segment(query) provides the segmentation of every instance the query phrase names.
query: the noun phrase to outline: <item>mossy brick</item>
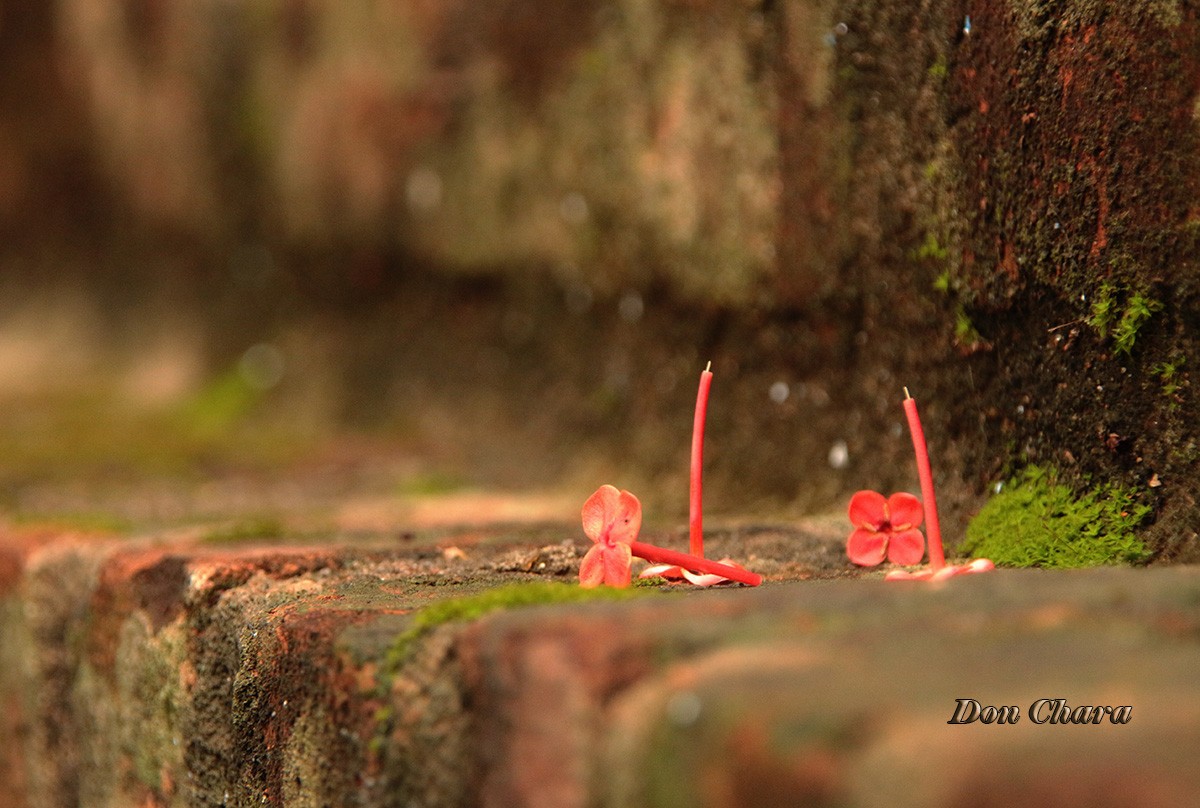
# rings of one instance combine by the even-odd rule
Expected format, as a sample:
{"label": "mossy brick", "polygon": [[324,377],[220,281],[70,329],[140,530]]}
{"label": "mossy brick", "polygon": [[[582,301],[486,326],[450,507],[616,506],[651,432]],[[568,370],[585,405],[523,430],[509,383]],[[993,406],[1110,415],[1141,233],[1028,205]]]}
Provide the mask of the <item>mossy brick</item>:
{"label": "mossy brick", "polygon": [[[1176,711],[1167,704],[1187,701],[1187,668],[1196,661],[1197,647],[1149,637],[1115,639],[1105,631],[1085,625],[1069,631],[1056,626],[1018,636],[932,631],[923,636],[904,633],[866,645],[851,636],[754,644],[734,654],[719,649],[671,667],[626,692],[613,704],[606,762],[622,775],[606,780],[606,806],[685,806],[701,801],[717,806],[802,804],[824,806],[1007,804],[1014,799],[1060,799],[1069,805],[1173,804],[1197,785],[1185,762],[1187,746],[1200,734],[1200,715],[1192,708]],[[1133,707],[1129,725],[1036,725],[1029,708],[1040,698],[1064,698],[1073,706],[1118,703]],[[980,699],[984,705],[1017,705],[1021,718],[1014,726],[948,725],[960,698]]]}
{"label": "mossy brick", "polygon": [[[964,461],[1000,481],[1031,462],[1056,467],[1077,496],[1097,481],[1137,492],[1137,505],[1152,507],[1158,522],[1142,535],[1160,557],[1187,557],[1196,539],[1191,512],[1196,459],[1190,455],[1196,401],[1164,398],[1153,369],[1196,346],[1188,313],[1195,300],[1197,247],[1192,231],[1194,190],[1200,177],[1194,114],[1200,67],[1194,8],[1185,3],[1136,2],[1113,16],[1102,3],[1079,0],[1060,4],[1006,2],[972,10],[972,31],[954,36],[944,99],[947,125],[941,137],[948,148],[930,187],[938,189],[934,230],[950,248],[946,268],[953,297],[982,337],[962,347],[970,358],[939,388],[966,392],[952,431],[963,439]],[[1157,482],[1170,478],[1174,490],[1160,490]]]}
{"label": "mossy brick", "polygon": [[[1058,794],[1070,804],[1124,804],[1142,791],[1153,804],[1167,805],[1197,785],[1183,761],[1200,730],[1200,712],[1172,707],[1187,701],[1196,654],[1197,586],[1194,570],[1152,570],[1155,606],[1146,602],[1143,572],[1125,569],[1054,575],[1006,572],[937,590],[861,582],[825,582],[653,604],[638,602],[555,615],[517,612],[486,617],[462,636],[464,670],[476,704],[485,705],[475,729],[490,751],[477,773],[484,805],[747,805],[856,805],[899,804],[960,805],[990,789],[1004,795]],[[1028,707],[1039,698],[1066,698],[1074,704],[1131,704],[1135,718],[1129,726],[1038,726],[1027,717],[1020,727],[949,726],[958,697]],[[524,718],[536,698],[539,713],[573,717],[570,727]],[[1111,793],[1097,791],[1090,778],[1111,767]],[[989,761],[1004,761],[1003,778]]]}
{"label": "mossy brick", "polygon": [[[279,795],[283,743],[297,714],[310,705],[319,710],[326,697],[345,707],[344,690],[354,697],[359,691],[330,684],[339,669],[330,649],[340,625],[362,620],[361,611],[342,614],[317,597],[315,610],[299,609],[319,586],[288,586],[292,579],[336,565],[336,555],[322,549],[285,552],[250,550],[211,551],[80,541],[68,537],[29,558],[19,591],[7,599],[18,607],[6,610],[4,655],[21,659],[21,665],[6,671],[5,696],[23,702],[17,719],[25,723],[24,773],[32,805],[143,803],[162,805],[224,804],[225,791],[208,788],[218,782],[244,802],[248,793]],[[334,790],[355,769],[326,767]],[[245,585],[253,593],[239,602],[233,593]],[[270,580],[281,581],[279,590],[271,593]],[[215,748],[227,756],[204,756]]]}
{"label": "mossy brick", "polygon": [[[1053,790],[1052,770],[1077,771],[1097,761],[1116,775],[1113,794],[1123,795],[1141,769],[1154,771],[1152,802],[1194,788],[1189,766],[1174,764],[1193,747],[1200,720],[1186,705],[1200,632],[1200,582],[1194,568],[1106,569],[1064,573],[1000,571],[931,588],[871,580],[773,583],[756,590],[674,593],[651,589],[625,602],[562,603],[541,594],[515,599],[503,589],[489,599],[467,584],[403,587],[434,574],[402,555],[350,548],[224,548],[87,541],[67,537],[30,555],[2,613],[5,660],[22,659],[5,673],[3,697],[21,704],[29,729],[22,757],[30,805],[402,805],[415,798],[427,805],[676,805],[702,793],[720,804],[808,799],[815,804],[873,805],[878,771],[909,770],[902,798],[949,806],[982,788],[1019,796]],[[954,697],[1021,703],[1041,696],[1133,704],[1134,723],[1084,737],[1092,727],[1040,728],[1001,734],[945,725]],[[422,607],[464,603],[430,611],[460,619],[418,621]],[[405,635],[409,646],[397,668],[388,651]],[[1008,777],[995,783],[987,760],[1004,760]],[[53,585],[69,579],[76,591],[68,597]],[[1099,800],[1074,774],[1066,782]]]}

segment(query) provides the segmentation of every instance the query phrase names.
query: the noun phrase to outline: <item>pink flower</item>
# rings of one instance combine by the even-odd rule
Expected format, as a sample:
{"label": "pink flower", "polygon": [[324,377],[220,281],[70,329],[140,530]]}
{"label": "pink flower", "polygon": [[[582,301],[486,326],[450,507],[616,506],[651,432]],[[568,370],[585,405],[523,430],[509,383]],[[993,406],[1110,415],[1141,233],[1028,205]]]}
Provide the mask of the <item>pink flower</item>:
{"label": "pink flower", "polygon": [[918,498],[908,493],[896,493],[886,499],[877,492],[864,490],[852,495],[847,514],[855,528],[847,540],[847,554],[852,562],[861,566],[875,566],[887,559],[899,565],[912,565],[920,563],[925,551],[924,536],[918,528],[923,518],[922,504]]}
{"label": "pink flower", "polygon": [[636,540],[640,529],[642,516],[640,501],[628,491],[621,491],[610,485],[603,485],[587,499],[582,509],[582,521],[584,532],[595,543],[582,560],[579,576],[581,585],[588,589],[603,584],[620,588],[629,586],[631,579],[632,551],[630,545]]}

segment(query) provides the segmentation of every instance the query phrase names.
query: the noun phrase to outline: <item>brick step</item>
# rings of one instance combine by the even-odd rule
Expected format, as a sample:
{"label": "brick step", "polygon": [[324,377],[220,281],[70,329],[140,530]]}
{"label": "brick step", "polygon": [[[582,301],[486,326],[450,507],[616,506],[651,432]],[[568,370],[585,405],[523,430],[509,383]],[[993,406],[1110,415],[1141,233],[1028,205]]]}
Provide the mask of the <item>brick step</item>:
{"label": "brick step", "polygon": [[[474,577],[438,553],[362,547],[205,548],[60,536],[7,543],[0,557],[0,722],[0,804],[8,806],[348,806],[1001,805],[1183,805],[1200,785],[1189,758],[1200,745],[1200,708],[1194,676],[1200,661],[1200,569],[1189,567],[1048,572],[1003,570],[931,587],[869,580],[769,581],[761,588],[682,592],[649,587],[581,602],[575,585],[517,571]],[[1078,724],[1085,706],[1129,708],[1124,724],[1102,710],[1097,723]],[[947,723],[969,698],[978,701],[984,719],[958,725]]]}

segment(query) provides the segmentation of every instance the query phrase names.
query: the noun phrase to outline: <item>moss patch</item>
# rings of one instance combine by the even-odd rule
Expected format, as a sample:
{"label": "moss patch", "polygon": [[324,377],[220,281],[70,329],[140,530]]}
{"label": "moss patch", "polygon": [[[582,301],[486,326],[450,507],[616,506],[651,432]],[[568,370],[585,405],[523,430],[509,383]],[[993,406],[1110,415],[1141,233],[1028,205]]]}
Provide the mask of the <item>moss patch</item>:
{"label": "moss patch", "polygon": [[1159,377],[1162,383],[1162,395],[1169,397],[1176,396],[1183,388],[1183,381],[1181,372],[1186,362],[1186,356],[1178,351],[1171,354],[1167,360],[1157,364],[1152,368],[1152,372]]}
{"label": "moss patch", "polygon": [[201,537],[201,541],[208,544],[222,544],[259,541],[280,540],[285,536],[285,529],[281,520],[274,516],[264,515],[244,518],[227,525],[211,529]]}
{"label": "moss patch", "polygon": [[1085,567],[1119,563],[1135,563],[1148,560],[1149,553],[1133,531],[1150,513],[1149,506],[1137,504],[1129,493],[1117,487],[1102,487],[1077,496],[1069,487],[1059,483],[1053,471],[1031,465],[1005,489],[990,500],[968,527],[962,550],[970,554],[986,557],[1001,565],[1024,567],[1064,568]]}
{"label": "moss patch", "polygon": [[1156,312],[1162,309],[1162,303],[1139,293],[1135,293],[1131,298],[1114,331],[1114,348],[1117,354],[1129,355],[1132,351],[1138,334],[1143,324]]}
{"label": "moss patch", "polygon": [[1111,284],[1106,282],[1101,285],[1093,301],[1088,322],[1103,339],[1112,336],[1114,349],[1117,354],[1131,354],[1140,330],[1150,317],[1163,308],[1162,303],[1140,291],[1124,292],[1127,299],[1124,309],[1118,313],[1117,308],[1118,290]]}
{"label": "moss patch", "polygon": [[398,635],[387,656],[387,669],[394,672],[400,668],[408,657],[412,644],[440,625],[452,622],[469,622],[496,610],[549,604],[622,600],[640,595],[645,589],[614,589],[603,587],[588,589],[572,584],[538,582],[517,584],[492,589],[476,595],[439,601],[425,608],[416,615],[408,629]]}

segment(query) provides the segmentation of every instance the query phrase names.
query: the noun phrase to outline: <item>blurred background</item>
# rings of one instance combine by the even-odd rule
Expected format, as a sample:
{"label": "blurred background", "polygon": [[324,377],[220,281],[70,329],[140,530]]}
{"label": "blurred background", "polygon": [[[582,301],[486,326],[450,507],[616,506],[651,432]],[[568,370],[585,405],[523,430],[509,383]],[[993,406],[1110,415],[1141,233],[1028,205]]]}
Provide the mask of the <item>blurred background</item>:
{"label": "blurred background", "polygon": [[[1112,190],[1160,170],[1096,172],[1053,199],[1063,224],[1050,243],[1036,216],[1013,223],[1029,185],[1020,150],[1037,176],[1076,164],[1071,137],[1035,139],[1027,109],[1066,131],[1089,133],[1061,92],[1008,81],[987,66],[1016,57],[1012,41],[1039,35],[1014,12],[977,10],[970,30],[962,3],[706,2],[702,0],[56,0],[0,0],[0,509],[10,520],[56,518],[83,525],[163,524],[236,511],[265,534],[303,518],[363,531],[404,521],[433,496],[448,518],[574,519],[579,502],[603,481],[636,491],[664,521],[686,513],[687,459],[696,383],[707,360],[715,371],[707,439],[708,501],[716,513],[761,519],[841,509],[842,495],[862,487],[917,490],[901,403],[906,384],[920,401],[953,529],[992,484],[1025,463],[1064,457],[1087,473],[1134,473],[1099,439],[1086,401],[1065,398],[1080,374],[1119,395],[1122,357],[1093,366],[1046,345],[1046,325],[1076,326],[1070,344],[1104,347],[1083,325],[1089,304],[1056,268],[1081,260],[1084,296],[1105,278],[1127,292],[1140,284],[1134,264],[1096,264],[1096,188],[1113,211],[1146,196]],[[1058,35],[1081,87],[1099,64],[1067,41],[1087,20],[1064,19]],[[1187,193],[1158,182],[1136,210],[1184,211]],[[1137,127],[1173,120],[1191,96],[1186,88],[1137,116]],[[1142,410],[1100,426],[1141,449]],[[1099,247],[1150,243],[1129,219]],[[1175,44],[1150,17],[1138,31],[1168,56]],[[1058,412],[1081,411],[1076,435],[1052,434]],[[1123,69],[1164,82],[1152,59]],[[1178,331],[1146,360],[1179,350]],[[1170,430],[1155,427],[1144,442],[1162,445]]]}
{"label": "blurred background", "polygon": [[[482,518],[542,518],[567,514],[601,481],[639,488],[674,516],[684,510],[691,413],[700,369],[712,359],[716,373],[709,439],[711,465],[747,482],[727,499],[711,487],[713,501],[738,510],[805,508],[829,492],[800,492],[792,446],[818,413],[832,412],[831,383],[805,355],[819,346],[823,361],[844,335],[779,315],[823,290],[845,239],[830,231],[803,245],[781,222],[777,30],[762,8],[586,2],[173,2],[169,0],[5,0],[0,5],[0,397],[0,505],[14,518],[54,516],[79,523],[166,522],[236,509],[272,518],[325,497],[360,514],[338,519],[387,522],[406,494],[499,491],[453,501]],[[805,59],[828,60],[830,26],[796,19]],[[821,434],[809,448],[834,472],[846,467],[846,438]],[[747,471],[733,457],[760,440],[770,442],[770,463]],[[826,263],[815,272],[795,264],[798,250]]]}

